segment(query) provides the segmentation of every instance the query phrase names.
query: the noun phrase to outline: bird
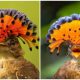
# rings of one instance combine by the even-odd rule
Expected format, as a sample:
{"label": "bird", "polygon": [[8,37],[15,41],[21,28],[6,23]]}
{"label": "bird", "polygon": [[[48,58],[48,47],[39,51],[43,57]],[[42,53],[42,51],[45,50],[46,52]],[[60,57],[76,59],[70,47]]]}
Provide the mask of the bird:
{"label": "bird", "polygon": [[53,53],[56,47],[57,49],[57,53],[59,54],[61,50],[60,44],[61,46],[62,43],[66,43],[68,46],[68,54],[72,57],[77,59],[80,58],[80,14],[72,13],[74,14],[72,14],[69,16],[60,17],[57,21],[53,22],[53,23],[49,29],[47,35],[46,34],[46,39],[49,44],[49,48],[51,53]]}
{"label": "bird", "polygon": [[36,29],[37,28],[35,24],[23,13],[19,12],[18,10],[12,9],[0,9],[0,79],[38,79],[39,77],[39,71],[35,66],[35,65],[26,59],[25,59],[23,55],[24,53],[18,39],[19,39],[24,43],[22,44],[26,44],[27,42],[30,51],[32,51],[32,47],[36,47],[34,48],[38,49],[38,44],[37,42],[39,41],[39,37],[37,36]]}
{"label": "bird", "polygon": [[58,54],[58,56],[61,52],[61,46],[64,42],[67,46],[68,44],[68,52],[65,53],[68,53],[69,57],[71,57],[71,59],[67,61],[62,65],[64,66],[61,66],[58,70],[53,76],[52,78],[55,79],[80,79],[80,14],[72,13],[74,14],[72,14],[69,16],[60,17],[59,19],[52,24],[48,31],[47,36],[46,34],[46,39],[49,44],[50,53],[52,54],[56,48],[57,50],[56,54]]}

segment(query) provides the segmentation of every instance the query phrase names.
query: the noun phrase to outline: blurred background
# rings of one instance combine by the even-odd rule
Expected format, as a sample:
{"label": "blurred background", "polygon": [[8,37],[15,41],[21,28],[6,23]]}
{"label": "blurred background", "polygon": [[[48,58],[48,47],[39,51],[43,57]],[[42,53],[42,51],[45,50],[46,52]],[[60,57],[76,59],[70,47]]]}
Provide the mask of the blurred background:
{"label": "blurred background", "polygon": [[59,17],[68,16],[74,13],[80,13],[80,2],[78,1],[42,1],[41,4],[41,77],[44,78],[51,78],[56,72],[66,61],[71,59],[68,55],[67,53],[69,52],[67,50],[68,46],[65,46],[63,43],[62,47],[62,51],[60,55],[58,56],[56,55],[56,51],[55,49],[54,54],[50,54],[48,47],[48,43],[46,41],[46,35],[48,31],[48,28],[49,30],[51,24],[56,21]]}
{"label": "blurred background", "polygon": [[[15,9],[25,14],[33,23],[37,25],[37,29],[38,35],[39,37],[39,27],[40,29],[39,22],[39,1],[29,1],[31,2],[27,1],[0,1],[0,9]],[[39,69],[39,56],[40,58],[39,54],[40,56],[39,51],[40,50],[38,50],[34,47],[32,52],[30,51],[28,45],[26,44],[24,44],[19,40],[21,44],[21,48],[22,47],[24,52],[24,56],[27,60],[31,62]]]}

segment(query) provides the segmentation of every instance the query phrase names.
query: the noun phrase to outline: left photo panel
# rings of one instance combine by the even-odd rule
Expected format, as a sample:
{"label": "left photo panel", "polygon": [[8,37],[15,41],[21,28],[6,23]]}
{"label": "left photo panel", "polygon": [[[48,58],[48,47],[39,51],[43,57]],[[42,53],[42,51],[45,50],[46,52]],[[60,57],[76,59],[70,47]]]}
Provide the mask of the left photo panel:
{"label": "left photo panel", "polygon": [[39,79],[40,77],[40,40],[39,42],[40,36],[40,2],[38,1],[0,1],[0,79]]}

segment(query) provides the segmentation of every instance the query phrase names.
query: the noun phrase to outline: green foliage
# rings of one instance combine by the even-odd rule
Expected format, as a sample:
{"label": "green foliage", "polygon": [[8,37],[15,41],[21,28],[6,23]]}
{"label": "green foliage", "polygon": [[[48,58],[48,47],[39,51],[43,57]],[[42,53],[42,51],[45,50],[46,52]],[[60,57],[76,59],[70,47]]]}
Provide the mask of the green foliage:
{"label": "green foliage", "polygon": [[61,8],[58,12],[57,15],[59,17],[66,16],[70,15],[74,13],[80,14],[80,2],[76,1],[78,2],[76,2],[72,4],[70,4]]}

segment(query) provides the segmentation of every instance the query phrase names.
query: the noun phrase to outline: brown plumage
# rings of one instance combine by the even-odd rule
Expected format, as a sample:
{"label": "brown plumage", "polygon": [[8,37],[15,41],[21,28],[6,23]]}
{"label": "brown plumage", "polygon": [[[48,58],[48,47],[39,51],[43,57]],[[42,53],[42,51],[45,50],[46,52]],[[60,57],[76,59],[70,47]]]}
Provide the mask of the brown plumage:
{"label": "brown plumage", "polygon": [[15,43],[15,45],[10,45],[10,46],[6,44],[11,44],[9,43],[10,41],[5,42],[7,43],[1,43],[0,46],[0,79],[38,79],[39,77],[39,72],[37,68],[36,69],[35,65],[25,59],[24,60],[23,53],[23,52],[19,44],[20,43]]}
{"label": "brown plumage", "polygon": [[33,64],[26,60],[22,58],[14,59],[10,58],[12,59],[4,59],[0,60],[0,79],[38,79],[39,77],[39,73],[35,66]]}

